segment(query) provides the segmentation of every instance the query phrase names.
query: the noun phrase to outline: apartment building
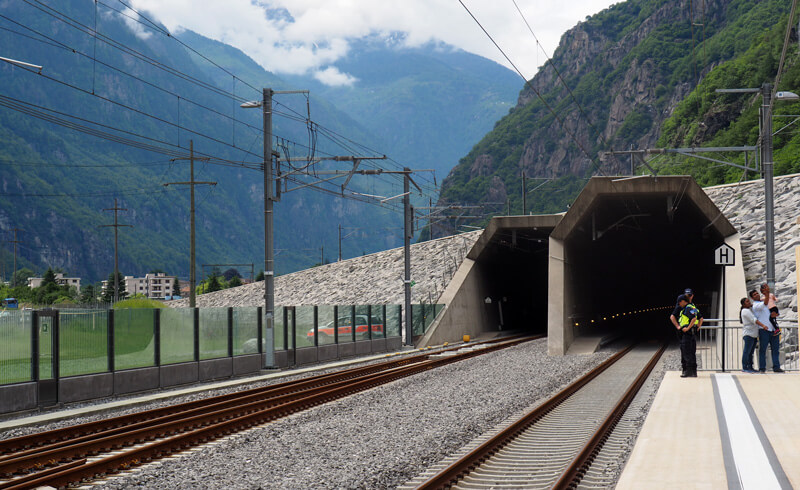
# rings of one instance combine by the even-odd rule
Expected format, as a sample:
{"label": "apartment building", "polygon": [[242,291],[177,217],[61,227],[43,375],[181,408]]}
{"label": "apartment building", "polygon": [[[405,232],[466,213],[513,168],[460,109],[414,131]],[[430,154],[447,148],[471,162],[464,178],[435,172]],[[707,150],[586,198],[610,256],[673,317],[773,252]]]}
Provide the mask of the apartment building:
{"label": "apartment building", "polygon": [[[151,299],[163,300],[168,296],[172,296],[172,289],[176,276],[168,276],[164,273],[153,273],[147,274],[143,277],[124,276],[125,289],[129,297],[135,294],[142,294]],[[102,281],[102,289],[104,292],[107,286],[107,281]]]}
{"label": "apartment building", "polygon": [[[56,273],[55,276],[56,283],[61,286],[74,286],[80,292],[80,285],[81,279],[79,278],[64,277],[62,273]],[[28,287],[33,288],[37,288],[41,286],[43,282],[43,278],[39,277],[30,277],[27,281]]]}

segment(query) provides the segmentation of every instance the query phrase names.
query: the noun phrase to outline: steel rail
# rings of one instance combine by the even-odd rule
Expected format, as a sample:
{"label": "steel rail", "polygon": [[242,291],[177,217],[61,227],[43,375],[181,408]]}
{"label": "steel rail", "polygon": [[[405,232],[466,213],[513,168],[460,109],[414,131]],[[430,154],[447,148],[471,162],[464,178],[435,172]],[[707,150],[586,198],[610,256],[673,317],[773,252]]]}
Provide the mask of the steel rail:
{"label": "steel rail", "polygon": [[597,455],[636,395],[660,359],[667,346],[665,343],[654,355],[621,398],[595,433],[561,475],[553,487],[555,489],[563,489],[574,488],[578,485]]}
{"label": "steel rail", "polygon": [[[128,427],[150,421],[166,421],[180,416],[180,412],[206,408],[227,402],[233,403],[246,397],[271,396],[281,393],[289,393],[293,391],[301,391],[309,387],[333,383],[346,379],[351,379],[366,374],[378,372],[395,367],[426,360],[431,352],[421,354],[371,365],[358,367],[312,377],[289,381],[227,394],[219,395],[199,400],[177,404],[135,413],[37,433],[4,440],[0,440],[0,461],[6,459],[8,454],[42,446],[55,447],[58,443],[69,444],[79,438],[96,434],[98,438],[124,431]],[[464,346],[456,346],[437,351],[442,352],[457,350]],[[497,339],[473,344],[478,345],[497,343]]]}
{"label": "steel rail", "polygon": [[34,488],[42,485],[61,486],[81,481],[99,474],[112,473],[170,453],[270,421],[405,377],[427,370],[532,340],[528,337],[492,342],[482,349],[433,360],[427,358],[428,354],[419,357],[418,361],[399,366],[394,366],[379,373],[367,373],[354,379],[328,383],[300,393],[286,393],[269,400],[252,401],[237,409],[230,407],[199,415],[194,410],[188,420],[174,420],[151,427],[139,428],[128,433],[115,434],[97,439],[79,442],[75,447],[62,446],[42,452],[30,451],[24,456],[19,458],[11,457],[2,462],[5,473],[42,468],[63,461],[69,461],[95,454],[163,437],[167,438],[85,464],[70,463],[72,467],[59,471],[63,467],[49,468],[46,473],[34,474],[0,483],[0,488]]}
{"label": "steel rail", "polygon": [[433,489],[448,488],[488,458],[500,450],[521,433],[534,424],[620,359],[635,346],[631,345],[611,357],[575,381],[546,401],[532,410],[497,434],[451,464],[417,487],[419,489]]}

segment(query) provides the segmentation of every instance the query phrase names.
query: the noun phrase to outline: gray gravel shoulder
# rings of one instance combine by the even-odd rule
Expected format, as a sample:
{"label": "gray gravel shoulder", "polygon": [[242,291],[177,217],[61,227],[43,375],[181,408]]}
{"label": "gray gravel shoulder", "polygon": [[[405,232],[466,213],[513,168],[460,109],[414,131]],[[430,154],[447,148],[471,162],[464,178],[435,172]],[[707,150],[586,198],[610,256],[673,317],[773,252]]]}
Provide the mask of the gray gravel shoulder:
{"label": "gray gravel shoulder", "polygon": [[149,465],[134,473],[104,482],[103,488],[129,488],[135,486],[154,488],[276,488],[295,489],[318,488],[392,488],[405,482],[514,413],[537,403],[611,355],[611,349],[588,356],[548,357],[546,338],[433,370],[325,405],[232,437],[182,457]]}

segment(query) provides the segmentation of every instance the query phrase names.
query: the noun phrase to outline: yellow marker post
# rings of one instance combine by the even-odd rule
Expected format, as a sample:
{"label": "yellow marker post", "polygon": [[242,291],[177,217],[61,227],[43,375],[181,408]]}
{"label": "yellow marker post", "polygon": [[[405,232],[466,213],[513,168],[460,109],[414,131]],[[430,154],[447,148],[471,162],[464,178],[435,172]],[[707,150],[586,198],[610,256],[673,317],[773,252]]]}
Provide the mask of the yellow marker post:
{"label": "yellow marker post", "polygon": [[468,335],[463,335],[462,340],[466,343],[470,341],[470,336]]}

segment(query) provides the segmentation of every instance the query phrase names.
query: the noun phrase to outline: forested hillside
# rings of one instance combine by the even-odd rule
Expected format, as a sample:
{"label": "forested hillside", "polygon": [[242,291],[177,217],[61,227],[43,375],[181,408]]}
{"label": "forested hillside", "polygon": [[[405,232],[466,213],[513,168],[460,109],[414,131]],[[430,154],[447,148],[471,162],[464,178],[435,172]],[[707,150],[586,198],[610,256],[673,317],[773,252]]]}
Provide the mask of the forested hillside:
{"label": "forested hillside", "polygon": [[[775,79],[790,5],[789,0],[714,0],[700,4],[688,1],[628,0],[589,18],[566,33],[552,59],[522,90],[517,106],[461,160],[445,181],[439,204],[508,201],[513,214],[522,210],[521,175],[553,179],[528,196],[528,211],[543,212],[564,211],[590,175],[630,174],[630,157],[603,154],[610,150],[644,149],[658,146],[755,145],[758,133],[757,106],[761,97],[715,94],[715,88],[758,87]],[[692,173],[704,185],[740,179],[742,171],[700,161],[659,158],[651,164],[661,173]],[[777,172],[797,171],[797,163],[792,156],[794,131],[786,130],[775,137]],[[797,42],[791,44],[781,88],[797,87]],[[797,107],[777,104],[775,112],[796,113]],[[718,156],[734,161],[744,161],[741,153]],[[544,181],[529,181],[528,190]]]}
{"label": "forested hillside", "polygon": [[[217,184],[197,186],[197,236],[198,272],[202,264],[255,263],[256,272],[263,267],[262,119],[260,111],[240,109],[240,102],[261,98],[261,89],[313,89],[309,100],[302,96],[276,96],[273,143],[283,156],[388,154],[387,169],[402,166],[450,169],[457,159],[427,150],[436,138],[455,143],[461,153],[470,146],[465,129],[482,135],[500,115],[506,112],[517,93],[508,71],[487,60],[463,59],[462,52],[413,53],[421,59],[446,61],[447,70],[420,70],[416,80],[405,84],[413,92],[418,85],[441,83],[454,93],[473,91],[480,73],[493,70],[496,77],[506,76],[505,92],[492,92],[483,100],[462,102],[462,109],[489,106],[495,110],[476,111],[473,119],[426,130],[430,133],[417,152],[430,158],[411,162],[394,152],[414,137],[409,126],[376,131],[374,119],[359,122],[359,111],[339,110],[337,96],[328,102],[318,86],[298,80],[286,81],[270,73],[236,49],[189,32],[174,37],[160,26],[115,5],[85,1],[0,2],[0,55],[43,66],[42,72],[0,62],[0,170],[0,228],[4,240],[13,240],[17,228],[18,264],[41,274],[49,266],[90,282],[105,278],[113,268],[113,209],[116,197],[120,223],[133,226],[120,229],[120,269],[125,275],[140,274],[157,269],[188,277],[189,195],[187,186],[162,184],[189,181],[188,147],[191,139],[200,159],[195,163],[195,180]],[[276,269],[280,274],[336,258],[338,225],[344,226],[343,255],[349,257],[400,245],[402,215],[389,208],[306,189],[286,194],[276,208],[275,229]],[[347,189],[367,194],[396,195],[403,191],[401,179],[355,178]],[[443,110],[422,100],[407,100],[407,109],[421,117]],[[11,276],[14,246],[6,242],[0,251],[5,277]],[[385,93],[364,94],[360,112],[384,99]],[[403,50],[387,50],[383,54],[388,64]],[[316,128],[305,121],[308,106]],[[385,140],[387,133],[393,133],[400,143]],[[455,70],[465,74],[456,80],[449,75]]]}

